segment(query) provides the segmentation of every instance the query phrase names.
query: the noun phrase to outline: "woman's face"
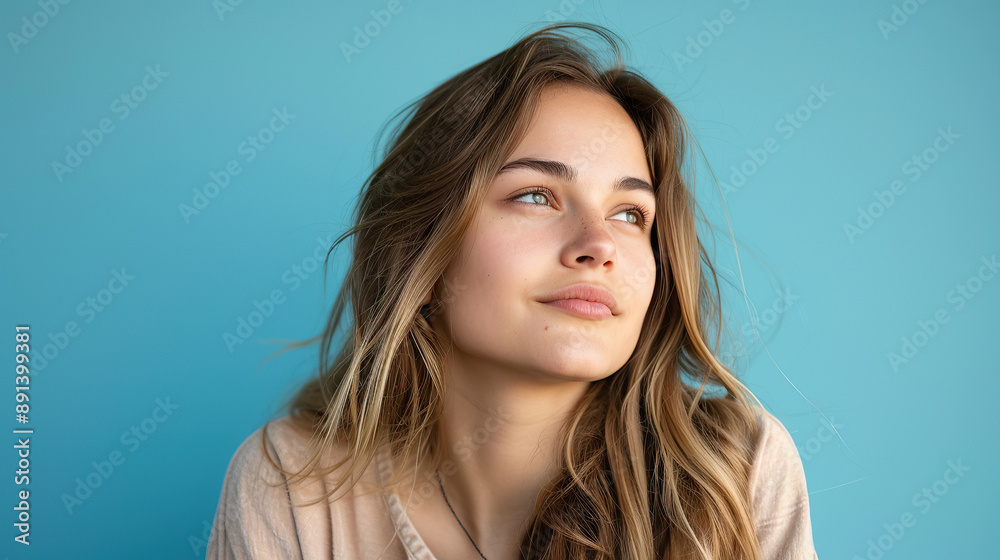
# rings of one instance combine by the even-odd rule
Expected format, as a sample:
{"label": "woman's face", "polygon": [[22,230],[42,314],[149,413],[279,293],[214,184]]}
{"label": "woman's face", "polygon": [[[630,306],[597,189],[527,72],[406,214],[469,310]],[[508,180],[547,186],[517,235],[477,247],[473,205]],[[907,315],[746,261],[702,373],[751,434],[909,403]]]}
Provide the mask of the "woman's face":
{"label": "woman's face", "polygon": [[485,201],[464,239],[458,257],[449,266],[435,294],[443,303],[440,315],[433,320],[434,327],[451,340],[455,358],[476,369],[499,366],[547,380],[592,381],[608,377],[623,365],[634,350],[653,291],[656,272],[651,243],[651,228],[656,207],[641,137],[626,112],[610,96],[559,83],[545,88],[527,134],[490,185]]}

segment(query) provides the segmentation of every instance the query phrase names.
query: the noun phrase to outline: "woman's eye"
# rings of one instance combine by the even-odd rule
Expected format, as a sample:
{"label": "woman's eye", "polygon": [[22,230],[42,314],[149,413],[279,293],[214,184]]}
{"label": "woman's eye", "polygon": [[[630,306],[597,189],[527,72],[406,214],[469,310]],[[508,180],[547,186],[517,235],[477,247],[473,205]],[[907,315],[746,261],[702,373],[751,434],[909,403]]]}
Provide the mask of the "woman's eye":
{"label": "woman's eye", "polygon": [[648,227],[650,218],[649,211],[641,206],[633,206],[615,214],[615,216],[626,215],[625,221],[633,225],[638,226],[644,230]]}
{"label": "woman's eye", "polygon": [[615,215],[615,217],[625,215],[625,219],[623,220],[631,224],[638,225],[643,225],[644,221],[644,216],[639,210],[635,209],[627,209]]}
{"label": "woman's eye", "polygon": [[545,205],[549,204],[548,200],[548,196],[544,193],[540,192],[528,192],[513,199],[516,200],[520,200],[534,204]]}
{"label": "woman's eye", "polygon": [[[619,216],[624,216],[621,221],[644,228],[647,222],[648,216],[645,210],[638,206],[635,206],[625,209],[613,216],[613,219],[619,219]],[[551,206],[550,200],[551,196],[548,192],[539,191],[528,192],[514,197],[510,200],[525,202],[532,205]]]}

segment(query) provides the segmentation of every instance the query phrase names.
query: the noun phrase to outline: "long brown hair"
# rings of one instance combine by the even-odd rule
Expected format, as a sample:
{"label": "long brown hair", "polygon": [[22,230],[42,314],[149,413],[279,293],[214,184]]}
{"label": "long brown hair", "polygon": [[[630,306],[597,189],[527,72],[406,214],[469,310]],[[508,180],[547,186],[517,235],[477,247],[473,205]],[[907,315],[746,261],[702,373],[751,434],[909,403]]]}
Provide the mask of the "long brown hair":
{"label": "long brown hair", "polygon": [[[369,466],[378,449],[386,445],[403,465],[441,465],[444,455],[435,438],[445,390],[441,358],[447,350],[427,318],[448,301],[449,287],[440,282],[497,171],[524,135],[542,89],[555,82],[570,83],[610,95],[624,108],[641,134],[655,191],[657,210],[651,238],[656,265],[654,290],[637,345],[627,364],[606,378],[591,384],[566,423],[560,442],[564,464],[560,475],[543,488],[535,504],[535,516],[521,540],[524,556],[551,559],[593,558],[755,560],[760,554],[753,523],[748,481],[754,442],[758,435],[756,399],[716,356],[723,325],[717,275],[696,232],[697,205],[689,185],[691,139],[679,111],[652,83],[624,65],[620,37],[598,24],[556,23],[529,34],[502,52],[455,75],[401,111],[379,165],[365,182],[353,226],[335,241],[353,240],[353,259],[322,334],[293,347],[320,341],[318,373],[287,404],[291,419],[312,431],[308,460],[301,471],[288,473],[293,484],[349,466],[327,498]],[[348,452],[330,465],[320,457],[338,441]],[[599,50],[586,47],[588,37],[606,45],[614,60],[603,65]],[[329,351],[337,338],[340,350],[331,361]],[[421,307],[428,293],[436,295],[431,307]]]}

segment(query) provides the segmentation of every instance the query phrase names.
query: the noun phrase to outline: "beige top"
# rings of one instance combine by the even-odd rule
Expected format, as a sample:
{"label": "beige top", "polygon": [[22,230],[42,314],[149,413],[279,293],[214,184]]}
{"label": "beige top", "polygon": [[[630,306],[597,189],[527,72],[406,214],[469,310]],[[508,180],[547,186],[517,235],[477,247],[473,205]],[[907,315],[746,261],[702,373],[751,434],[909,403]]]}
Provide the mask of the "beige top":
{"label": "beige top", "polygon": [[[316,560],[339,559],[436,560],[415,529],[396,493],[362,492],[373,481],[387,481],[392,467],[386,453],[378,453],[356,487],[345,497],[343,487],[338,492],[339,498],[328,504],[292,508],[290,500],[298,504],[320,496],[331,488],[325,481],[315,481],[306,486],[282,484],[274,488],[263,482],[283,482],[284,478],[264,456],[259,428],[238,447],[228,467],[207,550],[207,559],[228,560],[261,559],[293,559]],[[807,489],[802,464],[792,438],[782,424],[771,414],[761,410],[762,434],[757,446],[750,482],[755,522],[764,560],[817,560],[812,538]],[[287,470],[297,470],[302,463],[310,433],[294,426],[287,416],[271,422],[267,431],[269,452],[272,458]],[[464,536],[458,531],[455,538]]]}

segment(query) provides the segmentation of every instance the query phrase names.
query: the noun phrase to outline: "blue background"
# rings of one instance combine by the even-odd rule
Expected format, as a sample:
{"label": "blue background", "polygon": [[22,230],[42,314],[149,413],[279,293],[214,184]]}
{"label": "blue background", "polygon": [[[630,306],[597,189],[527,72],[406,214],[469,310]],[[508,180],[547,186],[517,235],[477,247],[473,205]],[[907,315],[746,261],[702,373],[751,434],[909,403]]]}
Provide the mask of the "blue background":
{"label": "blue background", "polygon": [[[482,4],[405,1],[387,24],[369,23],[389,2],[244,2],[223,13],[203,2],[71,2],[49,18],[38,2],[4,2],[1,8],[2,203],[0,207],[0,344],[7,369],[3,425],[14,430],[14,327],[31,325],[31,548],[13,543],[16,454],[9,434],[0,453],[1,555],[11,558],[201,558],[228,462],[239,443],[266,420],[314,368],[315,346],[266,360],[279,347],[269,341],[303,339],[319,333],[344,269],[344,250],[337,253],[326,285],[311,256],[347,226],[355,196],[371,168],[375,134],[389,116],[448,77],[497,52],[549,20],[580,19],[607,25],[632,44],[631,61],[681,107],[719,184],[701,163],[696,193],[717,235],[708,248],[718,260],[732,329],[739,335],[729,354],[750,387],[790,431],[804,460],[819,558],[996,558],[992,535],[999,493],[997,416],[1000,279],[982,265],[1000,253],[998,172],[1000,7],[990,2],[640,2],[624,5],[586,0]],[[104,119],[110,131],[68,173],[52,169]],[[243,342],[223,340],[277,289],[281,300]],[[210,199],[195,195],[232,160],[241,171]],[[275,110],[290,114],[259,152],[240,145],[270,125]],[[72,508],[63,502],[89,476],[101,484]],[[341,48],[367,26],[378,33],[350,57]],[[105,477],[98,467],[117,451],[120,463]],[[889,529],[908,513],[916,523],[900,534]],[[200,203],[199,213],[184,215],[179,206]],[[142,100],[126,111],[122,94]],[[33,34],[22,18],[44,22]],[[123,287],[114,274],[133,276]],[[134,425],[146,440],[127,435]],[[917,497],[926,487],[935,501]]]}

